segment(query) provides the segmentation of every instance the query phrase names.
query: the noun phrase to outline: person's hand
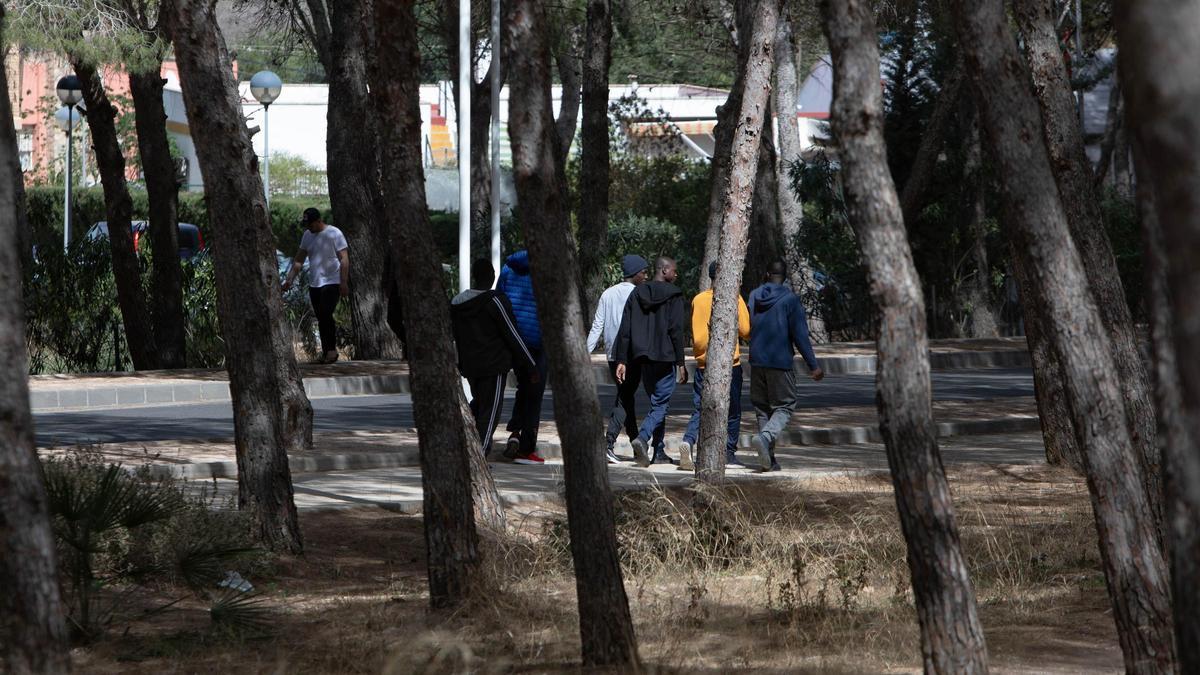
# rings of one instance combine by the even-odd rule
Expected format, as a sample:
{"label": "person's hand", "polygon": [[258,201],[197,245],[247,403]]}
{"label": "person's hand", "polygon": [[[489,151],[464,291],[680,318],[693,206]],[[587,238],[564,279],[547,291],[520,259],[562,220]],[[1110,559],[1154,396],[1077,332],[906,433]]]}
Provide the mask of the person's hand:
{"label": "person's hand", "polygon": [[618,363],[616,367],[615,372],[615,378],[618,384],[623,384],[625,380],[626,374],[626,365],[622,363]]}
{"label": "person's hand", "polygon": [[282,291],[286,292],[291,288],[292,284],[292,279],[286,279],[282,285]]}
{"label": "person's hand", "polygon": [[688,372],[686,366],[677,366],[677,384],[687,384],[689,380]]}
{"label": "person's hand", "polygon": [[340,296],[343,298],[347,298],[349,295],[349,286],[346,284],[341,284],[339,288],[340,288]]}
{"label": "person's hand", "polygon": [[811,371],[810,376],[812,380],[820,382],[825,376],[825,372],[819,367]]}

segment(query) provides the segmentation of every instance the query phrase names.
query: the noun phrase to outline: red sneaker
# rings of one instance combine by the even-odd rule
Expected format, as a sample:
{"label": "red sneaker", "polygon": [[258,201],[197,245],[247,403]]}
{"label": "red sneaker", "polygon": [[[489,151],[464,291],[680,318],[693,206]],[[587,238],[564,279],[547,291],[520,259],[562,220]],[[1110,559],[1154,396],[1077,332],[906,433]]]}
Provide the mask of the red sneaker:
{"label": "red sneaker", "polygon": [[516,464],[529,465],[542,465],[546,461],[542,458],[535,451],[525,455],[518,455],[512,462]]}

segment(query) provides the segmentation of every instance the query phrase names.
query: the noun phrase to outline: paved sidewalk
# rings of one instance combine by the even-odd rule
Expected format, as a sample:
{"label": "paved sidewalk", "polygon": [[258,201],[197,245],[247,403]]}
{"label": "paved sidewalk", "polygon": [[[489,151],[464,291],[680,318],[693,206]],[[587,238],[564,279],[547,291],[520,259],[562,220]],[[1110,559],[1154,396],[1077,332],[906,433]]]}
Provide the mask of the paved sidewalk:
{"label": "paved sidewalk", "polygon": [[[313,450],[293,454],[289,459],[292,472],[321,472],[415,466],[419,464],[417,437],[415,429],[401,428],[387,431],[347,431],[315,433]],[[198,479],[236,476],[237,468],[232,438],[218,438],[199,441],[167,441],[92,445],[112,461],[132,466],[149,463],[156,474]],[[934,410],[939,436],[945,438],[1036,431],[1041,429],[1033,397],[993,398],[982,405],[977,401],[935,401]],[[849,406],[834,408],[798,409],[780,440],[781,445],[795,446],[872,444],[880,442],[877,409],[873,406]],[[547,458],[562,458],[562,447],[554,422],[544,422],[539,433],[538,453]],[[687,415],[669,415],[667,421],[667,448],[672,454],[688,420]],[[757,428],[753,413],[745,413],[740,447],[748,450],[750,434]],[[71,448],[45,448],[42,454],[61,454]],[[631,453],[627,439],[618,442],[618,452]],[[497,445],[503,441],[504,432],[500,429],[495,437]]]}
{"label": "paved sidewalk", "polygon": [[[374,506],[406,513],[420,512],[422,505],[421,473],[414,466],[397,468],[296,474],[293,478],[297,506],[303,510],[320,510]],[[860,475],[887,471],[886,453],[882,445],[873,443],[853,446],[784,447],[777,449],[777,457],[784,471],[762,474],[744,469],[730,470],[727,474],[731,481],[749,483],[762,480],[801,480],[825,476]],[[992,465],[1040,464],[1045,460],[1040,433],[950,438],[939,444],[946,464],[977,463]],[[563,468],[561,462],[548,462],[545,466],[491,465],[502,498],[508,503],[561,503],[563,493]],[[609,468],[610,485],[617,491],[649,488],[653,486],[681,486],[692,483],[694,475],[671,466],[656,465],[644,470],[627,463]],[[236,480],[213,479],[196,485],[225,498],[236,493]],[[739,457],[749,465],[755,463],[754,453],[742,452]]]}
{"label": "paved sidewalk", "polygon": [[[34,412],[88,408],[104,408],[209,401],[226,401],[230,399],[227,372],[223,369],[192,369],[185,370],[34,376],[30,378],[31,405]],[[310,397],[406,393],[410,391],[407,363],[392,361],[343,361],[328,365],[303,364],[300,368],[306,391]],[[936,370],[1029,367],[1030,361],[1024,337],[974,340],[934,340],[930,348],[931,367]],[[817,346],[816,353],[829,374],[873,373],[875,366],[875,345],[871,341]],[[604,383],[610,377],[604,355],[596,354],[592,358],[597,380]]]}

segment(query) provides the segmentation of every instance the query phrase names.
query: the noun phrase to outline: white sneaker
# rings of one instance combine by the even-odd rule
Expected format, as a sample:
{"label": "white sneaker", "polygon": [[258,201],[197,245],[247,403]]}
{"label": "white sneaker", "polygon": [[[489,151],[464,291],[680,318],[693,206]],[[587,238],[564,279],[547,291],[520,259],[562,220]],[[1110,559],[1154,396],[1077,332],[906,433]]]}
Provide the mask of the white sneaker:
{"label": "white sneaker", "polygon": [[644,468],[650,466],[651,460],[649,456],[646,442],[639,437],[633,440],[631,444],[634,451],[635,461],[638,465]]}
{"label": "white sneaker", "polygon": [[692,444],[685,441],[681,441],[676,448],[679,455],[679,459],[678,470],[685,471],[694,471],[694,466],[692,454]]}
{"label": "white sneaker", "polygon": [[619,459],[611,448],[606,451],[606,460],[609,465],[617,465],[621,463]]}

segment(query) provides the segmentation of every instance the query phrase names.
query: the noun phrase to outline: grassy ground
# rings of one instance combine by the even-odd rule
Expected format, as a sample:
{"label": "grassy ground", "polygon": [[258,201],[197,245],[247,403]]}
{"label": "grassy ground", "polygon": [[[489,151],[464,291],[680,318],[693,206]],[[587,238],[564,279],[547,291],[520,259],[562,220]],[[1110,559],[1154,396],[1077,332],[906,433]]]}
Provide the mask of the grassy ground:
{"label": "grassy ground", "polygon": [[[906,672],[920,669],[920,649],[905,556],[888,478],[859,476],[789,483],[759,482],[744,491],[732,486],[710,496],[718,506],[694,517],[687,492],[653,492],[621,495],[618,510],[626,586],[645,664],[661,672]],[[564,514],[560,507],[544,504],[510,512],[511,533],[486,538],[478,602],[454,614],[428,610],[421,519],[372,509],[305,514],[306,556],[276,559],[254,579],[270,611],[263,629],[214,629],[206,607],[178,605],[165,615],[113,626],[102,640],[73,652],[79,672],[342,673],[556,672],[578,670],[577,621]],[[1086,491],[1080,479],[1045,467],[961,467],[950,471],[959,522],[995,670],[1014,672],[1120,671],[1121,662],[1107,601]]]}

